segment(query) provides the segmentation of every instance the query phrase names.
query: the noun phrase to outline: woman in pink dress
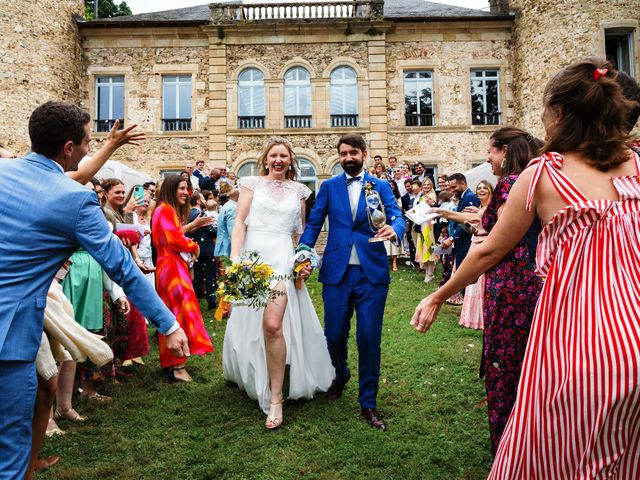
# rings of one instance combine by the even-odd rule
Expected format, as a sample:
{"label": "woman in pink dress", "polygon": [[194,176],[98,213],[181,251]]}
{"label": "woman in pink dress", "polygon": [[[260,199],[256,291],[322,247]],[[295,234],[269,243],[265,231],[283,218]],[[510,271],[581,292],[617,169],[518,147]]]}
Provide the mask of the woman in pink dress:
{"label": "woman in pink dress", "polygon": [[[470,251],[482,243],[486,237],[487,233],[482,227],[481,223],[481,219],[485,209],[489,205],[493,191],[493,187],[487,180],[481,180],[476,187],[476,194],[480,200],[481,204],[480,208],[474,207],[468,207],[465,212],[458,212],[445,209],[436,209],[440,216],[450,221],[461,223],[468,222],[475,230],[472,237],[472,241]],[[459,324],[464,327],[479,330],[483,330],[483,306],[484,284],[484,275],[481,275],[476,282],[466,287],[462,306]]]}
{"label": "woman in pink dress", "polygon": [[472,281],[498,261],[526,231],[537,216],[543,223],[536,258],[538,274],[546,278],[535,312],[515,404],[505,428],[489,479],[640,478],[640,253],[640,156],[628,147],[628,115],[637,103],[625,99],[616,79],[617,73],[606,60],[593,58],[570,65],[554,76],[546,86],[542,119],[547,135],[544,155],[534,160],[516,181],[501,216],[484,243],[470,254],[449,283],[420,303],[411,322],[421,333],[430,327],[447,295]]}

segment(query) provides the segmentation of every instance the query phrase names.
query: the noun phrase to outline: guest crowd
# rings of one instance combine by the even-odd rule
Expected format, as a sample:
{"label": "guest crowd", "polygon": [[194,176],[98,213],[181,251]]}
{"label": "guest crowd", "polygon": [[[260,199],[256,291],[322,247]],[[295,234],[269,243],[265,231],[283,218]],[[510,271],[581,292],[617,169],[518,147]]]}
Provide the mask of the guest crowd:
{"label": "guest crowd", "polygon": [[[592,59],[567,68],[547,89],[543,122],[548,133],[545,142],[517,127],[505,126],[494,131],[487,140],[487,160],[498,183],[482,180],[471,186],[462,172],[446,172],[433,177],[421,161],[401,162],[394,156],[373,156],[368,173],[390,185],[398,206],[405,214],[424,202],[437,217],[420,225],[409,221],[400,242],[385,242],[391,270],[407,267],[424,273],[424,283],[439,282],[438,299],[426,298],[414,315],[416,329],[423,331],[431,325],[442,302],[460,306],[460,326],[484,331],[479,373],[485,384],[492,454],[505,462],[493,465],[492,478],[575,478],[595,478],[596,454],[587,453],[577,461],[563,463],[571,476],[547,466],[550,476],[531,476],[537,467],[518,457],[538,439],[534,433],[523,439],[524,424],[535,421],[531,385],[546,386],[534,369],[546,337],[538,324],[536,350],[528,343],[538,310],[548,310],[556,299],[569,292],[548,292],[550,282],[561,282],[562,271],[554,271],[550,240],[558,241],[562,220],[552,214],[577,201],[583,202],[568,215],[592,220],[605,214],[591,197],[605,197],[607,190],[588,190],[589,172],[573,165],[583,162],[607,178],[610,168],[621,175],[613,178],[621,200],[640,200],[637,165],[628,135],[640,115],[640,90],[634,80],[602,61]],[[179,328],[186,335],[191,355],[204,355],[214,350],[203,321],[218,307],[217,284],[222,269],[220,257],[229,256],[239,194],[236,174],[224,167],[208,168],[202,159],[175,175],[133,186],[115,178],[95,178],[96,173],[115,148],[144,139],[130,128],[120,131],[117,123],[109,135],[112,150],[94,156],[94,161],[81,164],[71,177],[95,192],[106,220],[132,261],[178,322],[175,328],[157,332],[160,361],[164,377],[170,382],[189,382],[188,357],[177,355],[168,337]],[[73,407],[75,395],[93,402],[109,402],[101,386],[136,374],[150,350],[145,314],[85,248],[78,248],[64,264],[50,288],[45,315],[45,330],[36,361],[38,380],[34,412],[31,457],[26,477],[59,461],[60,457],[37,458],[46,435],[64,434],[58,421],[84,422],[88,419]],[[620,411],[618,425],[627,443],[612,428],[602,433],[593,425],[584,426],[616,440],[606,444],[618,467],[603,463],[603,468],[631,470],[623,454],[616,456],[618,442],[638,455],[638,405],[635,411]],[[497,235],[508,236],[503,217],[516,199],[524,202],[531,213],[528,224],[515,229],[518,238],[501,239],[506,246],[484,262]],[[635,348],[640,348],[637,298],[637,270],[630,285],[617,278],[618,295],[636,302],[634,321],[624,328],[635,331]],[[617,261],[638,257],[637,209],[632,209],[636,227],[626,224],[629,251]],[[580,121],[585,138],[593,128],[602,136],[585,147],[570,129]],[[555,188],[561,199],[547,209],[540,193]],[[622,221],[612,219],[598,246],[621,239],[609,238]],[[640,397],[640,385],[637,377],[626,395]],[[586,283],[564,284],[563,289],[584,292]],[[578,335],[579,320],[569,329],[552,335]],[[569,251],[563,269],[579,268]],[[546,411],[544,428],[559,427]],[[603,117],[586,119],[579,116],[592,109]],[[585,293],[581,300],[595,304],[600,301]],[[620,217],[628,211],[613,204],[605,212],[618,208]],[[522,176],[532,185],[528,190],[520,186]],[[550,461],[564,462],[555,450]],[[0,145],[0,157],[13,156]],[[521,375],[530,383],[519,389]],[[627,159],[634,168],[619,168]],[[583,282],[591,281],[585,266]],[[634,417],[635,427],[623,423]],[[566,306],[578,312],[578,303]],[[585,431],[575,426],[578,437]],[[587,355],[571,349],[572,355]]]}

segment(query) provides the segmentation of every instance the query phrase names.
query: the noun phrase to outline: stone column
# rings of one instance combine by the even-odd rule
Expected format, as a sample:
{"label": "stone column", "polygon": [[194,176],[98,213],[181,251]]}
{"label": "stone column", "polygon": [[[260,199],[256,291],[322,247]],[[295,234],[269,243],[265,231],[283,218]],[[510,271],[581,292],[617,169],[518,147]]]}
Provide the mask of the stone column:
{"label": "stone column", "polygon": [[226,165],[230,160],[227,154],[227,143],[226,139],[227,131],[227,92],[226,88],[227,80],[226,51],[226,45],[220,41],[217,37],[210,37],[209,52],[209,115],[208,122],[209,144],[209,166],[212,167]]}
{"label": "stone column", "polygon": [[48,100],[58,100],[78,103],[80,98],[80,81],[82,73],[82,53],[79,33],[75,18],[83,12],[83,0],[42,0],[35,2],[28,0],[0,1],[0,24],[2,28],[0,38],[0,141],[17,154],[22,155],[28,152],[30,144],[28,133],[28,119],[34,108]]}
{"label": "stone column", "polygon": [[[640,20],[640,0],[613,1],[609,0],[591,0],[587,2],[577,2],[573,0],[511,0],[511,8],[516,11],[516,18],[513,30],[514,74],[515,124],[542,138],[544,133],[540,120],[545,85],[554,74],[566,65],[590,56],[605,56],[604,29],[620,25],[634,26],[637,33]],[[638,54],[636,50],[636,68],[638,68]],[[637,39],[634,48],[638,47]]]}
{"label": "stone column", "polygon": [[368,60],[369,68],[368,72],[369,80],[369,104],[370,132],[369,152],[371,158],[378,153],[386,160],[388,153],[388,133],[387,98],[386,69],[386,46],[385,34],[375,39],[368,41]]}

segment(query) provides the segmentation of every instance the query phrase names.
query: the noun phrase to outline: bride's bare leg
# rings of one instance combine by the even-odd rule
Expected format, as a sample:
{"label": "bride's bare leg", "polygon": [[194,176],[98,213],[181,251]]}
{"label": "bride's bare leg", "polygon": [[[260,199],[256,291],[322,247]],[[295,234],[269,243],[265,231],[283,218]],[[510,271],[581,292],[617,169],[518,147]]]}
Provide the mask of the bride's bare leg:
{"label": "bride's bare leg", "polygon": [[[283,318],[287,302],[287,295],[283,295],[270,302],[265,309],[263,319],[263,324],[268,373],[271,392],[271,403],[278,403],[282,401],[283,397],[283,386],[286,361],[286,346],[282,328],[283,324]],[[278,290],[284,290],[284,287],[277,285]]]}

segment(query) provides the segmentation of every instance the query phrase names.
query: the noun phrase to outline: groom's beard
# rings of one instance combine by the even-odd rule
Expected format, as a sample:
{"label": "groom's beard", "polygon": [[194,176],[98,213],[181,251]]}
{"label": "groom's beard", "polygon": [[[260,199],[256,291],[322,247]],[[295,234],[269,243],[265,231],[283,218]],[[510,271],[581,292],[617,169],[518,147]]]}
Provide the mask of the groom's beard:
{"label": "groom's beard", "polygon": [[357,175],[362,169],[364,161],[350,160],[342,163],[342,168],[348,175],[353,176]]}

